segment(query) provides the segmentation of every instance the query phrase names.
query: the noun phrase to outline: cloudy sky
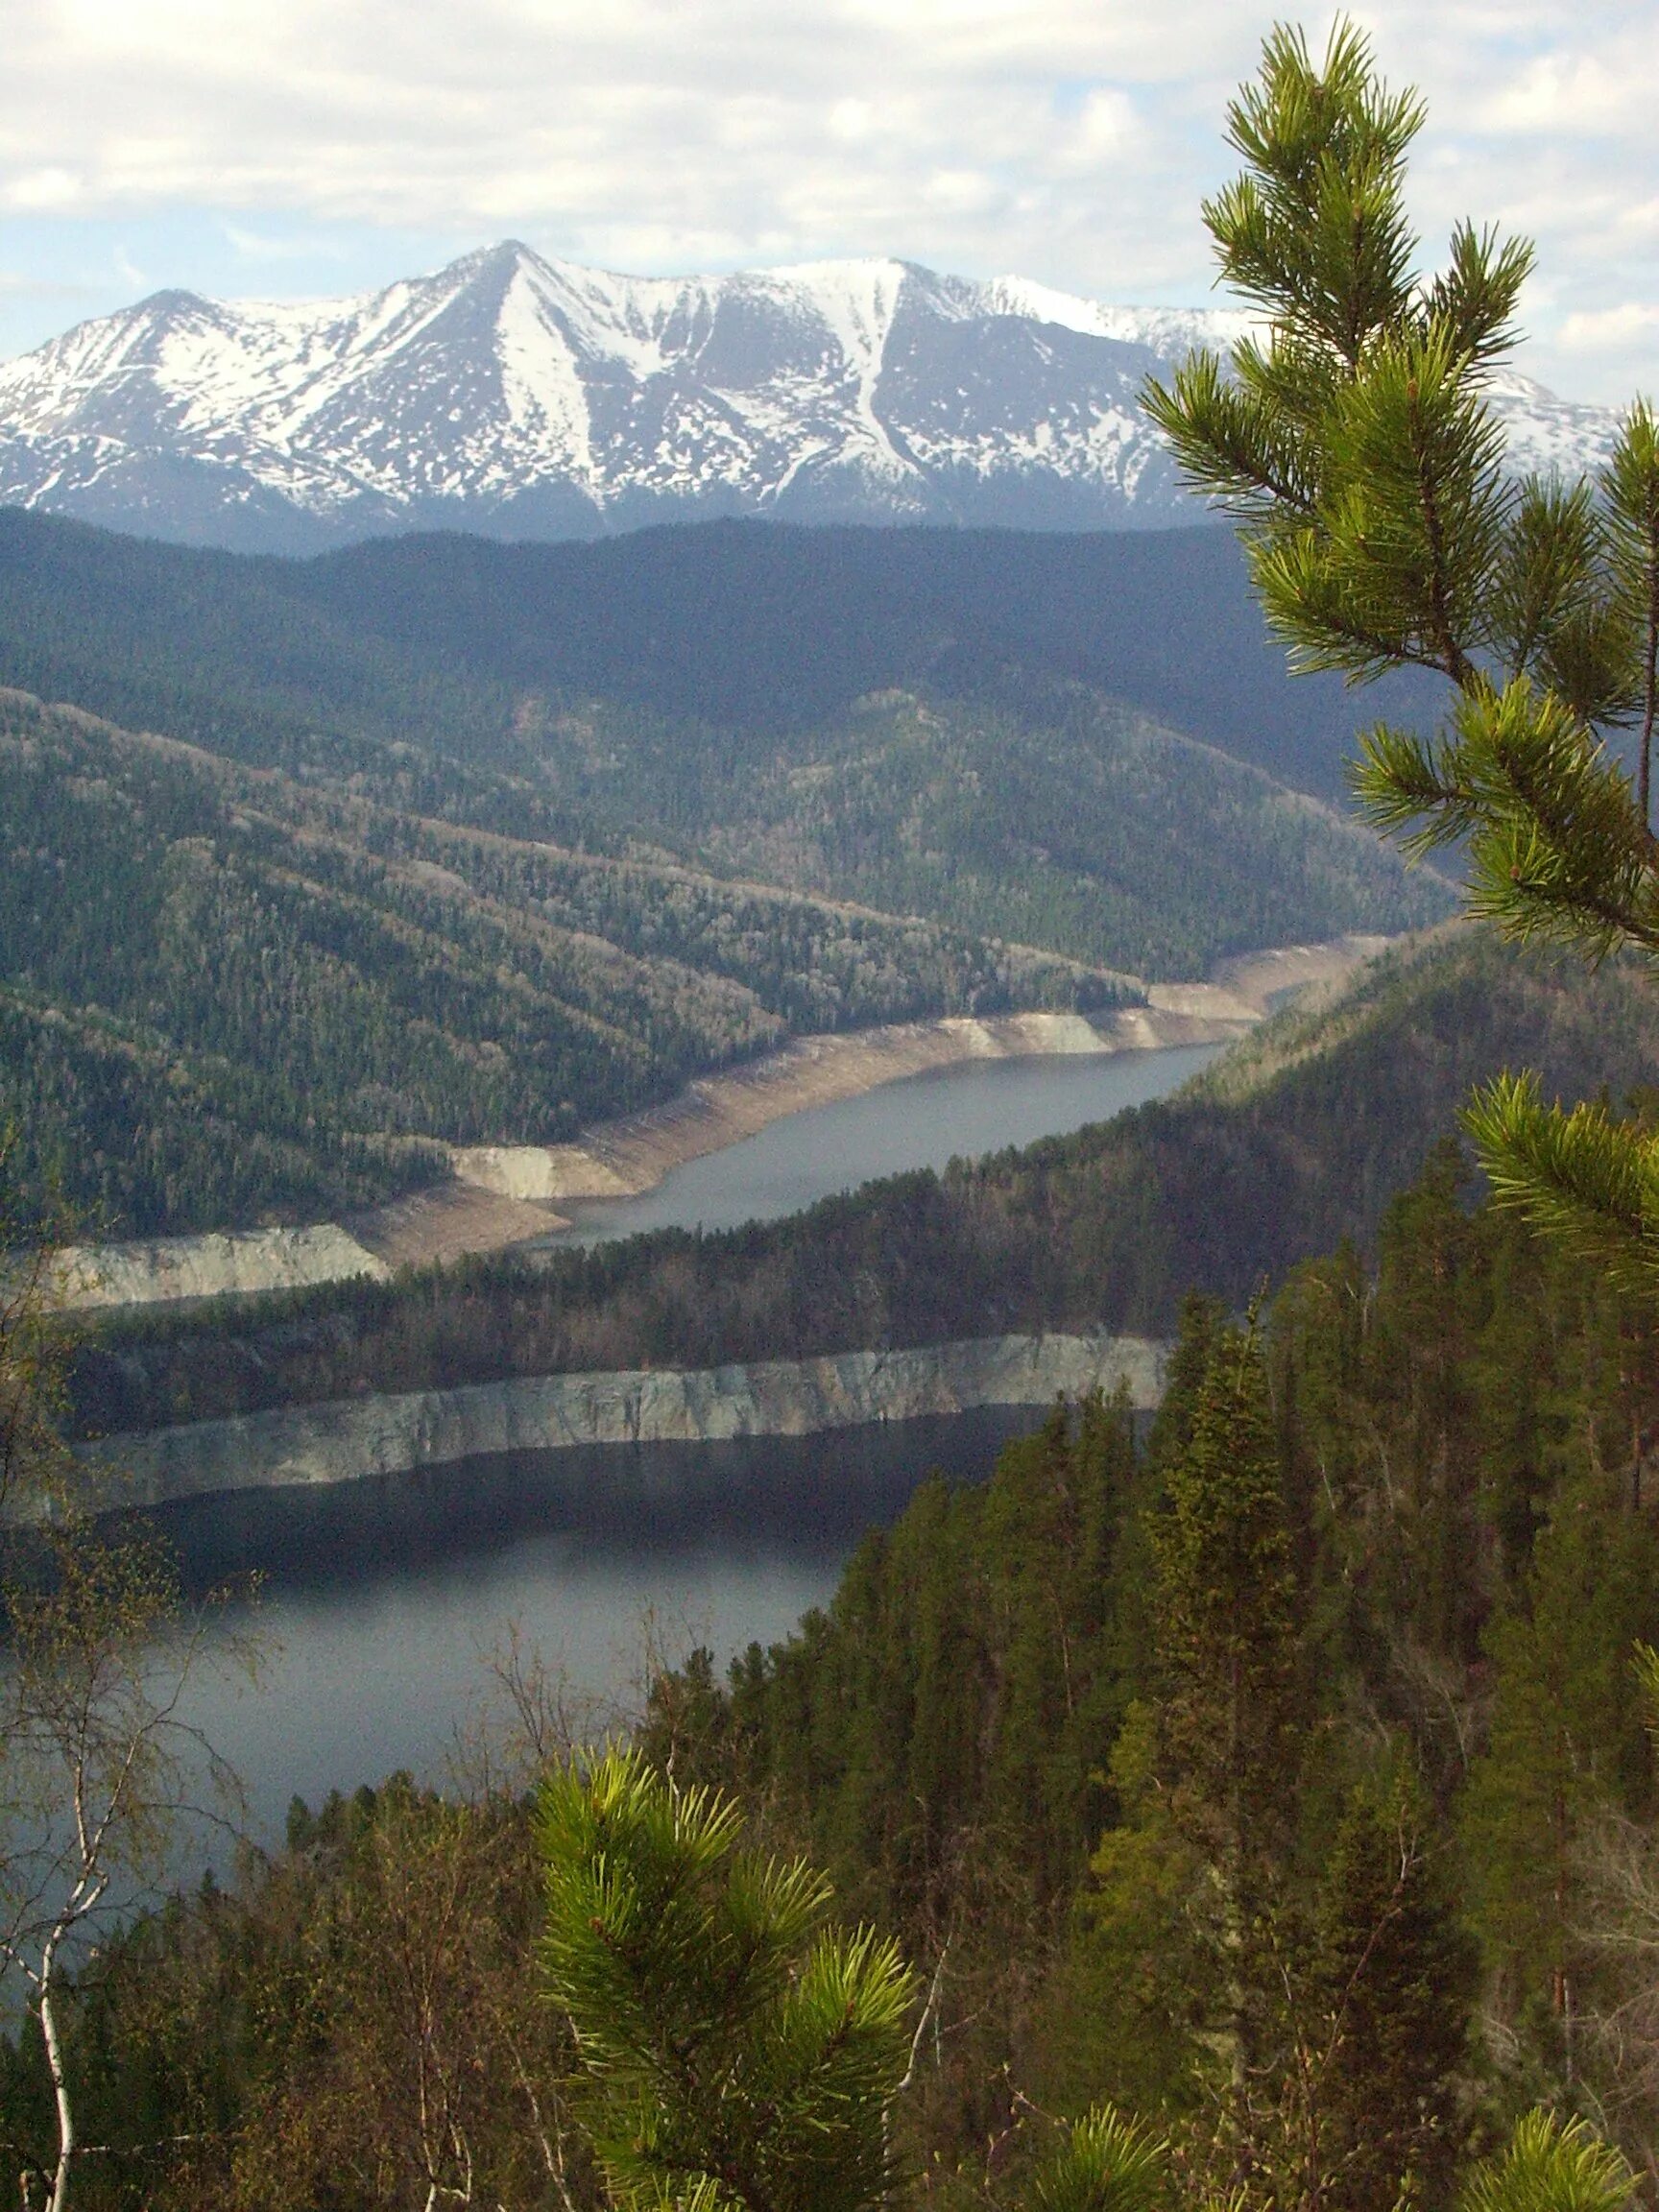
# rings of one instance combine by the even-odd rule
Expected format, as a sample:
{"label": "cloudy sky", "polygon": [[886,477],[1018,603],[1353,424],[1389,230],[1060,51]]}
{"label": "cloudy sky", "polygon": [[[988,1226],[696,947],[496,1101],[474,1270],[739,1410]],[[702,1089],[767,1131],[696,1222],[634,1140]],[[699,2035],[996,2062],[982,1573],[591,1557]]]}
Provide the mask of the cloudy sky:
{"label": "cloudy sky", "polygon": [[[508,234],[575,261],[658,275],[881,252],[976,276],[1011,271],[1111,301],[1197,305],[1212,297],[1197,201],[1232,168],[1218,135],[1225,101],[1273,17],[1237,0],[8,0],[0,120],[0,354],[170,284],[228,295],[288,296],[364,289]],[[1358,11],[1390,77],[1417,82],[1431,103],[1412,179],[1415,209],[1431,245],[1463,212],[1530,232],[1541,248],[1526,367],[1570,397],[1612,401],[1659,382],[1659,0],[1384,0]],[[1322,37],[1329,12],[1299,18]]]}

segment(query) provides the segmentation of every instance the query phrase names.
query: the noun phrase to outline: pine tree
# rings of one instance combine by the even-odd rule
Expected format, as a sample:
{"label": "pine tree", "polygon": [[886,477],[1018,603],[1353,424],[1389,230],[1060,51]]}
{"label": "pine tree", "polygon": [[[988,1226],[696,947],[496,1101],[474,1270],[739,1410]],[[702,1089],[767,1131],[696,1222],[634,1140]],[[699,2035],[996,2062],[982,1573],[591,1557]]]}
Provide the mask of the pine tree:
{"label": "pine tree", "polygon": [[1179,1823],[1211,1861],[1241,1911],[1258,1895],[1286,1839],[1299,1752],[1295,1712],[1296,1609],[1288,1533],[1261,1343],[1254,1328],[1221,1334],[1195,1406],[1190,1443],[1168,1472],[1166,1505],[1153,1527],[1159,1653],[1165,1683],[1159,1717],[1162,1753]]}
{"label": "pine tree", "polygon": [[883,2200],[895,2177],[887,2108],[904,2071],[911,1982],[895,1946],[867,1930],[848,1934],[826,1927],[829,1884],[804,1862],[762,1861],[741,1850],[735,1805],[706,1790],[678,1791],[634,1753],[609,1752],[587,1770],[565,1769],[545,1784],[537,1819],[548,1886],[541,1957],[551,1993],[569,2014],[582,2065],[581,2108],[613,2204],[754,2212],[863,2212]]}
{"label": "pine tree", "polygon": [[[1405,664],[1436,670],[1453,688],[1447,728],[1434,739],[1379,726],[1364,740],[1355,786],[1370,821],[1419,854],[1460,843],[1469,865],[1471,908],[1512,937],[1565,943],[1599,960],[1626,944],[1659,958],[1659,847],[1652,830],[1651,754],[1659,699],[1659,418],[1638,399],[1595,480],[1513,479],[1487,388],[1518,340],[1513,314],[1534,258],[1529,245],[1460,223],[1440,275],[1423,277],[1405,208],[1406,156],[1426,116],[1418,97],[1382,84],[1363,36],[1339,22],[1317,67],[1301,34],[1280,27],[1266,40],[1260,73],[1230,106],[1228,137],[1246,170],[1203,207],[1223,276],[1264,323],[1223,360],[1204,350],[1143,397],[1189,479],[1235,517],[1263,610],[1299,667],[1339,669],[1355,682]],[[1577,1248],[1642,1282],[1659,1268],[1659,1140],[1597,1106],[1549,1109],[1533,1078],[1505,1075],[1477,1096],[1466,1118],[1498,1194]],[[1633,730],[1634,780],[1608,740]]]}
{"label": "pine tree", "polygon": [[1197,1395],[1189,1441],[1168,1471],[1166,1504],[1153,1525],[1158,1651],[1164,1685],[1156,1706],[1157,1754],[1172,1829],[1210,1872],[1218,2008],[1216,2031],[1237,2086],[1262,2058],[1281,1978],[1271,1955],[1281,1934],[1278,1914],[1293,1838],[1301,1745],[1296,1710],[1297,1607],[1288,1531],[1262,1347],[1254,1324],[1219,1334]]}

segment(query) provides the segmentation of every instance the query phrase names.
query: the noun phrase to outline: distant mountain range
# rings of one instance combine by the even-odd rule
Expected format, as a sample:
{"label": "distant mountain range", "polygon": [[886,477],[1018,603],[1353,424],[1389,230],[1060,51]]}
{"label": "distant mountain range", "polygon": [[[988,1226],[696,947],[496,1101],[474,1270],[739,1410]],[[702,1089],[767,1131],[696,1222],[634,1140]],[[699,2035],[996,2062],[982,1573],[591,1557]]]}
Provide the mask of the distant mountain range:
{"label": "distant mountain range", "polygon": [[[516,539],[587,538],[658,521],[757,515],[811,522],[945,523],[1045,529],[1164,529],[1200,517],[1136,400],[1142,378],[1200,343],[1224,344],[1243,326],[1238,315],[1106,306],[1013,277],[974,283],[898,261],[867,259],[704,278],[639,279],[551,262],[510,240],[374,294],[302,303],[219,302],[167,290],[0,366],[0,498],[156,537],[252,551],[303,552],[386,532],[451,527]],[[1517,466],[1586,466],[1603,449],[1614,419],[1510,373],[1497,390]]]}

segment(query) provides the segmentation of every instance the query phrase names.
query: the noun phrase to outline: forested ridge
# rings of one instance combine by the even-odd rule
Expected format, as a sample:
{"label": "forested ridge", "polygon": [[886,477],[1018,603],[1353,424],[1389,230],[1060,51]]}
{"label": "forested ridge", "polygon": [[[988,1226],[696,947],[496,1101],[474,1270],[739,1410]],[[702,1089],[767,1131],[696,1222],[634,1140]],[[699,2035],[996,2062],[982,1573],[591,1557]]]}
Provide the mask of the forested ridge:
{"label": "forested ridge", "polygon": [[[989,535],[943,551],[927,534],[678,531],[627,547],[505,547],[434,538],[306,564],[189,552],[16,512],[0,516],[0,682],[9,691],[0,804],[16,827],[0,945],[0,1109],[26,1126],[34,1189],[52,1177],[104,1238],[319,1219],[380,1201],[442,1171],[442,1143],[558,1142],[794,1034],[945,1013],[1120,1003],[1143,980],[1197,977],[1229,953],[1358,931],[1397,932],[1444,916],[1450,889],[1270,770],[1325,790],[1314,736],[1345,719],[1276,677],[1235,573],[1203,532],[1163,556],[1070,541],[1034,556],[1051,590],[1034,595],[1016,541]],[[1097,604],[1079,589],[1103,563],[1121,590]],[[1293,733],[1292,758],[1259,733]]]}
{"label": "forested ridge", "polygon": [[[1334,678],[1291,681],[1251,598],[1236,545],[1214,527],[1129,536],[722,523],[652,529],[591,544],[505,544],[459,535],[379,540],[318,560],[294,562],[189,550],[14,509],[0,515],[0,680],[49,698],[73,700],[124,725],[163,729],[216,750],[322,748],[403,740],[465,760],[520,762],[514,716],[524,699],[613,700],[649,719],[758,742],[834,724],[863,695],[899,686],[970,700],[1006,684],[1010,672],[1082,685],[1319,796],[1337,799],[1353,704]],[[1373,696],[1377,712],[1409,714],[1429,694],[1409,676],[1385,681]]]}
{"label": "forested ridge", "polygon": [[[251,561],[116,539],[43,517],[0,517],[0,681],[252,763],[362,791],[392,806],[616,854],[642,839],[700,868],[876,905],[1156,978],[1199,976],[1219,956],[1267,944],[1418,926],[1449,911],[1448,888],[1433,877],[1407,878],[1381,845],[1299,795],[1307,784],[1331,797],[1349,709],[1317,685],[1318,707],[1276,671],[1228,562],[1200,531],[1173,564],[1138,554],[1117,597],[1092,604],[1079,589],[1108,553],[1086,538],[1036,556],[1055,593],[1034,597],[1021,540],[989,539],[943,555],[932,534],[723,529],[654,532],[637,547],[505,547],[444,538],[355,549],[338,564]],[[1304,732],[1296,762],[1279,759],[1274,732]],[[1108,635],[1085,651],[1078,639],[1109,607]],[[1178,676],[1197,654],[1208,670],[1187,694]]]}
{"label": "forested ridge", "polygon": [[761,747],[718,741],[688,749],[682,728],[646,724],[610,702],[575,705],[543,718],[539,771],[567,809],[674,839],[725,869],[1034,945],[1156,980],[1199,976],[1223,956],[1261,945],[1422,926],[1449,910],[1448,887],[1434,875],[1401,879],[1394,857],[1322,804],[1289,793],[1260,772],[1083,686],[1022,671],[970,696],[895,686],[864,695],[835,719]]}
{"label": "forested ridge", "polygon": [[1172,1332],[1184,1292],[1195,1285],[1241,1308],[1262,1283],[1345,1236],[1369,1248],[1388,1197],[1415,1173],[1474,1081],[1523,1061],[1565,1097],[1625,1094],[1650,1080],[1659,1017],[1639,977],[1616,962],[1589,976],[1573,961],[1517,951],[1462,927],[1369,970],[1329,1007],[1279,1015],[1177,1096],[1026,1149],[872,1184],[791,1219],[713,1235],[668,1232],[588,1250],[467,1263],[387,1286],[349,1285],[197,1314],[137,1313],[102,1323],[83,1351],[77,1387],[83,1420],[108,1432],[352,1394],[445,1387],[520,1375],[655,1365],[690,1368],[1039,1329]]}

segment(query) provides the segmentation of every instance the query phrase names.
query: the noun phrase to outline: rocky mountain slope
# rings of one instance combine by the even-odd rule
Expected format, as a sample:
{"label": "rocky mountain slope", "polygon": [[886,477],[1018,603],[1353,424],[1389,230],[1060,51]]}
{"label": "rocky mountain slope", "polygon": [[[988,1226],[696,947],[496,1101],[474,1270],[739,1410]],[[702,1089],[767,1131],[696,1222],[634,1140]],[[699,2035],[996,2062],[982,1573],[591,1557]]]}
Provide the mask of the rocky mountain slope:
{"label": "rocky mountain slope", "polygon": [[[809,521],[945,522],[1036,528],[1156,528],[1192,519],[1195,511],[1135,397],[1144,375],[1202,341],[1224,342],[1240,327],[1238,316],[1106,306],[1011,277],[978,284],[897,261],[864,259],[705,278],[638,279],[550,261],[510,240],[370,296],[296,303],[220,302],[165,291],[0,367],[0,497],[156,536],[255,550],[302,551],[392,529],[461,527],[523,539],[584,537],[658,520],[757,513]],[[1520,464],[1582,463],[1599,450],[1611,420],[1511,376],[1499,394]]]}

